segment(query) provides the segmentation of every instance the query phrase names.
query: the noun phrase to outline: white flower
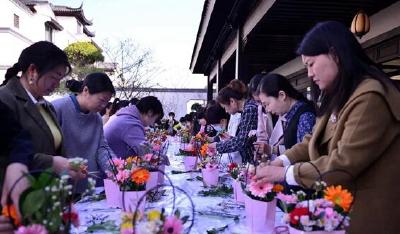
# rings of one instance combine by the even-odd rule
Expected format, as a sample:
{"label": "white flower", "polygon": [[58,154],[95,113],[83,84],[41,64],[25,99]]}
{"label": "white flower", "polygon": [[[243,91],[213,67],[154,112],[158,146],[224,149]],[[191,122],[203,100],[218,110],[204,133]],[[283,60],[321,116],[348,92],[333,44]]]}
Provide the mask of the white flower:
{"label": "white flower", "polygon": [[158,220],[154,220],[154,221],[143,222],[139,223],[137,227],[138,231],[138,233],[143,234],[157,234],[160,230],[160,226],[162,225],[162,221]]}

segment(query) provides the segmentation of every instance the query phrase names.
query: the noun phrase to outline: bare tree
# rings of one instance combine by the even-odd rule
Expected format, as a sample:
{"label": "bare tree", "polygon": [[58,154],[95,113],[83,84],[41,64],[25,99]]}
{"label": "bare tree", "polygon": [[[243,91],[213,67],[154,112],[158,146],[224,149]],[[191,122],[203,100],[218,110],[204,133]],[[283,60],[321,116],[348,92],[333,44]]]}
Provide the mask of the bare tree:
{"label": "bare tree", "polygon": [[110,74],[117,89],[117,97],[121,99],[129,99],[142,96],[146,93],[148,93],[147,89],[156,86],[151,81],[154,76],[160,72],[160,69],[153,63],[151,51],[147,49],[142,49],[139,45],[134,43],[132,39],[124,39],[112,44],[108,39],[103,44],[103,50],[107,61],[115,65],[114,71]]}

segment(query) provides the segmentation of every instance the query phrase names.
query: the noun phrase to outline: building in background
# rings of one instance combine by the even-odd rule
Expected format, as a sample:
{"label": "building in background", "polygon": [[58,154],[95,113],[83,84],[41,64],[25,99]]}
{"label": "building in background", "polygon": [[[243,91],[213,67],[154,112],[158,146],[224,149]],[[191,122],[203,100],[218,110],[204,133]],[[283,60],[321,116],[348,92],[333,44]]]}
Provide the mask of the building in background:
{"label": "building in background", "polygon": [[400,76],[400,1],[394,0],[347,0],[343,1],[331,0],[237,0],[228,1],[218,0],[205,0],[201,18],[190,64],[191,71],[195,74],[203,74],[208,76],[208,100],[212,99],[215,95],[214,90],[218,91],[233,79],[239,79],[247,83],[253,75],[263,72],[273,72],[285,75],[296,88],[308,96],[314,91],[303,64],[295,52],[305,33],[318,22],[328,20],[334,20],[339,21],[350,27],[354,17],[359,10],[363,10],[369,16],[371,28],[369,32],[359,40],[368,55],[377,63],[392,77]]}
{"label": "building in background", "polygon": [[54,5],[46,0],[0,0],[0,50],[1,54],[0,59],[0,83],[4,79],[5,71],[17,61],[22,50],[35,42],[45,40],[52,42],[63,50],[68,44],[78,41],[93,41],[95,34],[87,28],[93,23],[85,17],[82,7],[74,8],[63,6]]}

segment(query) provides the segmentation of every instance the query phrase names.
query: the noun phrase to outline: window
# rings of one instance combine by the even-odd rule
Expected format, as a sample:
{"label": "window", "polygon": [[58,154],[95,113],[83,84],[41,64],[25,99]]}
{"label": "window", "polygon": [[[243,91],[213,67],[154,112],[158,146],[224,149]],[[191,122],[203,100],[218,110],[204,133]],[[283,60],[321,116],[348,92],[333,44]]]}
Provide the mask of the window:
{"label": "window", "polygon": [[81,29],[82,25],[80,22],[77,22],[77,34],[80,34],[81,33]]}
{"label": "window", "polygon": [[20,21],[19,23],[20,20],[18,15],[14,14],[14,27],[19,28],[19,25]]}
{"label": "window", "polygon": [[49,24],[45,23],[45,39],[46,41],[53,42],[53,29]]}

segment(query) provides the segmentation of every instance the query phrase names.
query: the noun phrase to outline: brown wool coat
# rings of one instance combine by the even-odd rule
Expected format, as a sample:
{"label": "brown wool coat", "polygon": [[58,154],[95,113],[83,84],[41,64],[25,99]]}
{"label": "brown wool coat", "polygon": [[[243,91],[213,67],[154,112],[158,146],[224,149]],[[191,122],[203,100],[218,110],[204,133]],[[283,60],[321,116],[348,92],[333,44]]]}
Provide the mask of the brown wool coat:
{"label": "brown wool coat", "polygon": [[[303,186],[310,186],[318,175],[310,164],[300,162],[311,161],[323,173],[340,169],[351,173],[358,187],[354,205],[352,209],[350,226],[347,232],[354,234],[400,233],[400,187],[398,183],[400,179],[400,92],[392,86],[386,91],[378,81],[368,78],[359,85],[338,115],[336,123],[329,122],[329,116],[323,116],[317,122],[312,135],[305,137],[304,141],[296,145],[285,153],[293,165],[296,182]],[[330,183],[345,184],[350,181],[336,172],[325,178]]]}
{"label": "brown wool coat", "polygon": [[[32,169],[44,169],[52,166],[52,157],[57,155],[59,156],[63,155],[62,143],[60,149],[55,149],[53,136],[47,124],[37,108],[17,78],[12,78],[6,85],[0,88],[0,100],[8,106],[13,112],[11,113],[0,113],[3,114],[13,114],[24,129],[28,130],[31,136],[35,150],[34,158],[32,164]],[[55,113],[55,111],[51,104],[47,102],[52,118],[60,130]]]}

